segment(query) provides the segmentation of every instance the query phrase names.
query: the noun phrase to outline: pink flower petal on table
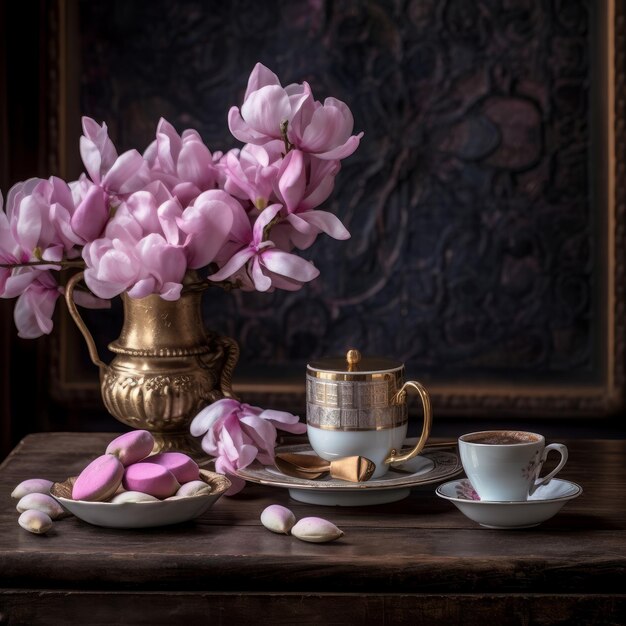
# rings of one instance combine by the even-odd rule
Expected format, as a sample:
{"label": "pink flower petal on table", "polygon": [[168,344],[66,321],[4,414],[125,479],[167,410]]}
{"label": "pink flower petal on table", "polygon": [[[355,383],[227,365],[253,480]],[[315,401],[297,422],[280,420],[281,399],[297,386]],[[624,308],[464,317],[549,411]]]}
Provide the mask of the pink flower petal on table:
{"label": "pink flower petal on table", "polygon": [[190,425],[190,431],[193,436],[200,436],[206,433],[221,416],[229,413],[238,409],[241,404],[236,400],[228,398],[224,398],[213,403],[204,408],[195,416]]}
{"label": "pink flower petal on table", "polygon": [[288,412],[266,409],[260,414],[260,418],[272,422],[277,422],[277,426],[282,430],[286,430],[292,433],[302,433],[306,431],[306,424],[302,423],[297,415],[292,414]]}

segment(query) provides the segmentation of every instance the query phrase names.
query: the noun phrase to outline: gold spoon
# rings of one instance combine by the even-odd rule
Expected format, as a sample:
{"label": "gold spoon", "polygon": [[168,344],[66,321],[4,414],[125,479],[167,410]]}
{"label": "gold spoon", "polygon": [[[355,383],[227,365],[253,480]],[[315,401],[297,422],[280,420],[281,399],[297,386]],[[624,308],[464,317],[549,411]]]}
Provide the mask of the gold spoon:
{"label": "gold spoon", "polygon": [[315,479],[330,471],[331,477],[352,482],[363,482],[370,479],[375,469],[375,464],[370,460],[364,457],[358,456],[347,457],[329,462],[315,455],[310,455],[286,452],[277,454],[275,458],[275,464],[283,473],[301,478]]}

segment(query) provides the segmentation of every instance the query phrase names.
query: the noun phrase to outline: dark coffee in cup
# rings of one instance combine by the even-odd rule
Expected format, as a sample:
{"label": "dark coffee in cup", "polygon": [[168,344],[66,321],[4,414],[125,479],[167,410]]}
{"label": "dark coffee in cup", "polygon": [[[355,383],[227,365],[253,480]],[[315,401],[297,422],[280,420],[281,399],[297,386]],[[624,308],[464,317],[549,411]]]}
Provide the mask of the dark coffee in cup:
{"label": "dark coffee in cup", "polygon": [[469,435],[462,436],[462,440],[476,444],[491,445],[505,445],[524,444],[536,442],[540,440],[540,436],[533,433],[517,431],[488,431]]}

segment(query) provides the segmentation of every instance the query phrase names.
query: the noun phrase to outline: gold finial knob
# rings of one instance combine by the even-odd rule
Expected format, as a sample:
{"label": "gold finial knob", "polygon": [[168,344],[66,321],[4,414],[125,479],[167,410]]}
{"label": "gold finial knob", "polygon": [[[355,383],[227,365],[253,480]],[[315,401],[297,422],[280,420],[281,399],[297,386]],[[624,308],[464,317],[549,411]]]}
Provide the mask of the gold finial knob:
{"label": "gold finial knob", "polygon": [[348,364],[348,371],[352,371],[355,366],[360,362],[361,358],[361,353],[356,349],[349,349],[346,354],[346,360]]}

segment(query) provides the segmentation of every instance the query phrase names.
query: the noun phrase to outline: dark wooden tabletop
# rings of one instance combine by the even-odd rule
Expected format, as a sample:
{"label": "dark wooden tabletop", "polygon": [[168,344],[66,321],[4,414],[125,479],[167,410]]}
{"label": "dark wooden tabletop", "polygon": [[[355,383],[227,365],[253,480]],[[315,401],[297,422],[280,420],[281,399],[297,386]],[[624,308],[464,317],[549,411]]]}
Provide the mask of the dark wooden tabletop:
{"label": "dark wooden tabletop", "polygon": [[[249,485],[236,497],[223,497],[197,520],[175,526],[140,530],[115,530],[91,526],[73,517],[59,521],[47,536],[34,536],[19,528],[11,491],[18,482],[34,476],[57,481],[78,473],[90,459],[102,453],[112,434],[48,433],[27,436],[0,466],[0,621],[9,614],[9,623],[29,623],[35,616],[47,623],[37,606],[49,616],[72,605],[77,612],[93,605],[94,598],[115,597],[100,618],[80,623],[104,623],[124,597],[129,617],[141,604],[141,599],[152,598],[140,615],[156,623],[176,606],[177,615],[195,615],[191,607],[212,606],[214,623],[226,623],[236,604],[242,616],[255,614],[258,623],[291,623],[313,614],[332,623],[349,623],[422,617],[432,623],[479,623],[482,609],[511,611],[527,624],[543,611],[581,623],[622,623],[626,602],[626,444],[625,440],[564,440],[570,449],[569,462],[559,476],[580,483],[585,493],[569,503],[552,519],[533,529],[508,531],[488,530],[465,518],[452,504],[435,496],[435,484],[414,489],[408,499],[388,505],[348,508],[307,505],[290,500],[287,490]],[[291,507],[297,518],[313,515],[325,517],[344,530],[346,536],[331,544],[311,544],[267,531],[259,522],[260,511],[273,502]],[[478,610],[476,622],[468,618],[472,605]]]}

